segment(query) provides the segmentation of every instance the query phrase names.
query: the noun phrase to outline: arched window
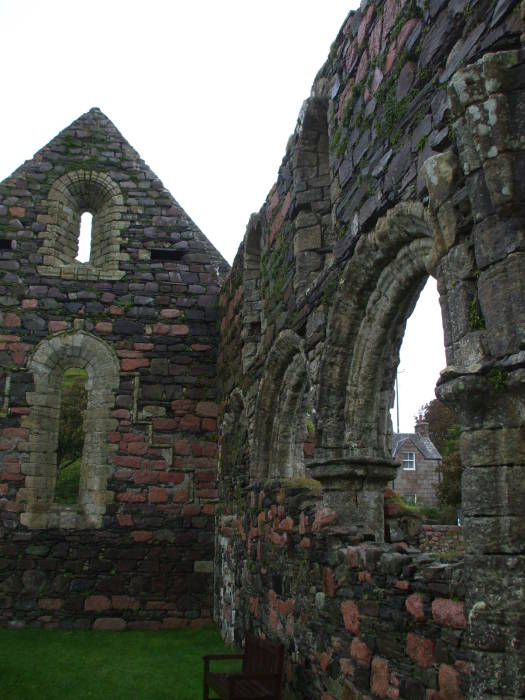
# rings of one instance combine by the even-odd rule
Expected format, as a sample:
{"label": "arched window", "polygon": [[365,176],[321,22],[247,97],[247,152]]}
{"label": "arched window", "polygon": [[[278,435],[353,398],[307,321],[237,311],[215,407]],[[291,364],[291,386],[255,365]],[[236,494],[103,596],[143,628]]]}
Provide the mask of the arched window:
{"label": "arched window", "polygon": [[[43,264],[38,267],[39,274],[81,279],[120,279],[126,272],[119,269],[119,261],[127,259],[127,254],[121,252],[121,233],[129,224],[124,218],[124,199],[119,187],[107,174],[94,171],[77,170],[68,173],[54,182],[48,194],[48,219],[40,251],[43,256]],[[90,244],[84,245],[84,235],[80,225],[86,223],[91,215],[92,219]],[[82,250],[78,249],[82,243]]]}
{"label": "arched window", "polygon": [[307,430],[309,386],[306,361],[301,338],[294,331],[287,330],[280,333],[267,358],[264,374],[260,384],[254,419],[255,429],[250,461],[252,475],[261,478],[269,478],[300,476],[304,475],[304,446]]}
{"label": "arched window", "polygon": [[[117,422],[111,415],[119,382],[119,363],[114,353],[106,343],[83,331],[60,334],[44,340],[37,346],[29,367],[33,375],[34,391],[27,394],[32,426],[29,439],[30,458],[28,463],[24,463],[25,484],[21,494],[25,507],[20,521],[29,528],[79,528],[100,527],[109,496],[106,492],[107,481],[112,471],[108,433],[116,428]],[[85,387],[87,398],[83,422],[84,435],[78,483],[78,502],[74,504],[57,503],[57,476],[61,402],[64,398],[63,380],[72,367],[86,373]]]}
{"label": "arched window", "polygon": [[93,215],[89,212],[82,212],[80,219],[80,224],[78,245],[78,249],[76,259],[77,261],[82,263],[89,262],[91,255],[92,232],[93,220]]}
{"label": "arched window", "polygon": [[87,397],[86,384],[88,377],[85,369],[75,368],[65,370],[62,378],[60,390],[60,415],[58,433],[56,481],[54,495],[54,502],[64,504],[78,504],[81,462],[85,439],[84,424],[84,416],[87,405]]}

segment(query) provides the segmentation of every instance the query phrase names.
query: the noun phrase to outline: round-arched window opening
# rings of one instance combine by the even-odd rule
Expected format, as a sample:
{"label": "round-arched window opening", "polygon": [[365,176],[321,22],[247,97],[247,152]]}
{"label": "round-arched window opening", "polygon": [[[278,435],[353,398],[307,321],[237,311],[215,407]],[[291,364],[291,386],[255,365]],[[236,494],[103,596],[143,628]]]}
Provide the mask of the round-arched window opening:
{"label": "round-arched window opening", "polygon": [[79,229],[78,250],[76,258],[77,261],[82,263],[89,262],[91,255],[91,243],[92,235],[93,217],[92,213],[86,211],[81,214]]}

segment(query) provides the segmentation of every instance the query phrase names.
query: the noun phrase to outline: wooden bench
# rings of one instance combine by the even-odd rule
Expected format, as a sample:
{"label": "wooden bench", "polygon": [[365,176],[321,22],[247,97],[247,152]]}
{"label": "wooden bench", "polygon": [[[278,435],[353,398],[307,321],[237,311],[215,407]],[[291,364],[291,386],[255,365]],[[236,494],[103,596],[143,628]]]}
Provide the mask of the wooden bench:
{"label": "wooden bench", "polygon": [[[209,691],[213,690],[222,700],[281,700],[281,691],[284,656],[284,648],[282,644],[267,640],[261,639],[247,632],[245,640],[244,654],[236,654],[208,655],[203,657],[204,666],[203,679],[203,700],[210,700]],[[210,671],[210,662],[231,660],[242,659],[242,668],[241,672],[219,673]]]}

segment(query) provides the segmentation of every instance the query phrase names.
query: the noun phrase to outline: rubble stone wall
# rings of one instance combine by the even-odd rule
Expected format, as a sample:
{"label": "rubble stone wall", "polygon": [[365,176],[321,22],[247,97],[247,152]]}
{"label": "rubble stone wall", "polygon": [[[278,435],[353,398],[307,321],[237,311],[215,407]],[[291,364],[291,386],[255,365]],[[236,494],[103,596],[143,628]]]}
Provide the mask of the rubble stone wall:
{"label": "rubble stone wall", "polygon": [[[303,106],[272,189],[259,212],[253,215],[220,297],[221,337],[218,359],[220,402],[220,494],[216,555],[215,617],[227,638],[241,640],[247,627],[283,640],[289,656],[289,697],[334,699],[525,697],[523,640],[524,493],[523,390],[524,313],[523,296],[523,157],[522,116],[525,103],[521,10],[518,2],[407,2],[367,2],[348,16]],[[437,598],[463,598],[462,589],[425,587],[424,560],[402,545],[401,530],[384,521],[384,486],[394,479],[398,465],[391,458],[393,386],[405,325],[429,273],[438,279],[447,366],[439,381],[438,396],[453,406],[462,426],[461,450],[466,472],[463,486],[466,635],[448,634],[425,612],[419,629],[405,605],[418,590],[429,610]],[[347,560],[346,546],[408,563],[390,580],[382,565]],[[279,490],[282,478],[297,483],[314,478],[320,493],[307,498]]]}
{"label": "rubble stone wall", "polygon": [[[211,619],[214,512],[217,500],[216,465],[216,406],[217,294],[226,263],[107,118],[96,108],[77,120],[0,185],[0,390],[2,398],[0,429],[0,625],[34,625],[123,629],[127,627],[159,628],[203,624]],[[85,438],[78,505],[66,506],[54,502],[60,386],[63,372],[72,366],[86,370],[88,403],[84,419]],[[80,216],[85,210],[93,213],[91,259],[87,264],[76,261]]]}

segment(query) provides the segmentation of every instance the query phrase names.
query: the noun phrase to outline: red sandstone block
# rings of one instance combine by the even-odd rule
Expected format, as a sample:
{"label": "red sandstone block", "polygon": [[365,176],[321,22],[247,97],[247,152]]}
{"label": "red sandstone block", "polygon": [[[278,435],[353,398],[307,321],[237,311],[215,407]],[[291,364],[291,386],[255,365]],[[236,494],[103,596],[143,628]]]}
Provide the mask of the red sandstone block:
{"label": "red sandstone block", "polygon": [[128,419],[130,418],[130,414],[129,410],[121,408],[120,409],[116,409],[112,411],[112,415],[114,418],[121,419]]}
{"label": "red sandstone block", "polygon": [[93,630],[104,631],[122,631],[126,629],[127,625],[126,621],[121,618],[106,618],[100,618],[94,621]]}
{"label": "red sandstone block", "polygon": [[201,506],[197,504],[188,504],[182,508],[182,515],[185,517],[191,517],[200,515],[201,511]]}
{"label": "red sandstone block", "polygon": [[117,431],[113,431],[108,434],[108,440],[110,444],[114,444],[120,442],[121,438],[121,434]]}
{"label": "red sandstone block", "polygon": [[23,309],[33,309],[37,307],[38,305],[38,300],[36,299],[23,299],[21,305]]}
{"label": "red sandstone block", "polygon": [[17,218],[22,217],[25,215],[25,208],[17,206],[11,206],[9,209],[10,216],[15,217]]}
{"label": "red sandstone block", "polygon": [[117,521],[120,527],[132,527],[133,525],[133,519],[131,515],[129,514],[120,514],[118,515],[117,516]]}
{"label": "red sandstone block", "polygon": [[194,402],[188,399],[179,399],[171,402],[171,408],[173,412],[177,415],[181,416],[192,411],[194,407]]}
{"label": "red sandstone block", "polygon": [[19,327],[21,324],[20,318],[15,313],[9,312],[4,315],[3,320],[3,325],[10,327]]}
{"label": "red sandstone block", "polygon": [[213,504],[204,504],[202,507],[202,514],[205,515],[214,515],[215,511],[215,505]]}
{"label": "red sandstone block", "polygon": [[423,668],[427,668],[433,665],[435,659],[434,657],[435,645],[432,640],[416,635],[411,632],[408,632],[406,642],[406,654],[418,665]]}
{"label": "red sandstone block", "polygon": [[391,698],[393,700],[399,696],[399,690],[396,694],[391,692],[392,688],[390,684],[388,661],[385,659],[375,656],[372,662],[371,677],[371,690],[374,696],[381,698]]}
{"label": "red sandstone block", "polygon": [[168,500],[168,493],[165,488],[155,487],[150,487],[148,497],[149,503],[166,503]]}
{"label": "red sandstone block", "polygon": [[0,496],[2,496],[7,495],[8,491],[8,484],[4,483],[5,484],[0,484]]}
{"label": "red sandstone block", "polygon": [[17,335],[4,334],[0,334],[0,342],[20,342],[20,337]]}
{"label": "red sandstone block", "polygon": [[348,600],[341,603],[341,611],[343,618],[345,628],[357,636],[359,634],[360,614],[357,606],[352,600]]}
{"label": "red sandstone block", "polygon": [[189,328],[187,325],[183,324],[174,324],[171,328],[171,335],[178,336],[184,336],[189,334]]}
{"label": "red sandstone block", "polygon": [[95,595],[87,597],[84,603],[84,609],[87,611],[93,611],[98,612],[108,610],[111,608],[111,603],[108,597],[101,595]]}
{"label": "red sandstone block", "polygon": [[116,305],[110,305],[109,310],[109,314],[119,316],[124,314],[124,309]]}
{"label": "red sandstone block", "polygon": [[25,476],[20,474],[11,474],[7,472],[3,472],[0,474],[0,478],[2,481],[15,482],[20,482],[25,480]]}
{"label": "red sandstone block", "polygon": [[122,371],[132,371],[137,369],[141,367],[148,367],[150,364],[150,360],[146,358],[140,359],[122,359],[121,363],[121,367]]}
{"label": "red sandstone block", "polygon": [[178,419],[166,418],[157,417],[152,419],[152,424],[154,429],[160,431],[172,431],[177,429],[178,425]]}
{"label": "red sandstone block", "polygon": [[155,323],[157,324],[153,324],[152,329],[153,333],[157,335],[165,335],[169,334],[171,326],[167,324],[159,323]]}
{"label": "red sandstone block", "polygon": [[405,604],[406,610],[413,616],[415,620],[419,621],[423,621],[425,618],[424,612],[423,601],[421,595],[417,593],[414,593],[406,599]]}
{"label": "red sandstone block", "polygon": [[439,692],[437,696],[438,700],[463,700],[463,695],[460,690],[459,681],[459,675],[455,669],[451,666],[446,664],[441,664],[439,670]]}
{"label": "red sandstone block", "polygon": [[216,480],[217,475],[215,470],[208,470],[204,471],[201,471],[197,472],[197,482],[211,482]]}
{"label": "red sandstone block", "polygon": [[139,530],[131,532],[131,538],[136,542],[147,542],[151,541],[153,537],[153,533],[150,531]]}
{"label": "red sandstone block", "polygon": [[26,407],[12,407],[14,406],[10,407],[9,412],[12,415],[28,415],[30,412],[30,408]]}
{"label": "red sandstone block", "polygon": [[131,441],[126,444],[121,443],[120,447],[121,451],[127,452],[128,454],[141,456],[145,455],[148,450],[148,445],[144,442],[137,441],[131,442]]}
{"label": "red sandstone block", "polygon": [[394,501],[390,502],[385,502],[384,507],[384,513],[386,517],[389,517],[399,515],[401,512],[401,507],[399,503]]}
{"label": "red sandstone block", "polygon": [[139,343],[134,343],[133,348],[137,351],[149,351],[153,349],[155,344],[151,343],[145,343],[141,342]]}
{"label": "red sandstone block", "polygon": [[432,604],[432,616],[434,621],[438,624],[456,629],[463,629],[467,626],[464,612],[464,601],[455,601],[443,598],[436,598]]}
{"label": "red sandstone block", "polygon": [[[24,507],[22,503],[17,502],[15,501],[9,500],[3,503],[3,509],[9,512],[18,512],[22,511]],[[16,481],[20,481],[24,478],[22,477],[15,479]],[[13,479],[10,480],[13,481]]]}
{"label": "red sandstone block", "polygon": [[[323,673],[326,671],[331,661],[331,657],[325,650],[320,654],[319,661],[320,667]],[[321,700],[328,700],[333,699],[331,695],[324,693]]]}
{"label": "red sandstone block", "polygon": [[134,484],[149,484],[157,482],[159,477],[157,472],[153,471],[140,470],[134,473]]}
{"label": "red sandstone block", "polygon": [[179,309],[170,308],[166,308],[168,309],[162,309],[160,315],[164,318],[171,319],[179,317],[183,314],[182,313]]}
{"label": "red sandstone block", "polygon": [[137,610],[139,607],[139,603],[137,599],[130,596],[124,595],[116,595],[111,597],[111,602],[113,609],[133,610]]}
{"label": "red sandstone block", "polygon": [[94,330],[98,333],[103,334],[107,334],[112,333],[113,329],[113,324],[110,322],[98,322],[95,326]]}
{"label": "red sandstone block", "polygon": [[198,489],[196,493],[197,497],[202,498],[209,498],[213,499],[218,498],[218,489],[215,489],[210,488],[206,489]]}
{"label": "red sandstone block", "polygon": [[29,435],[28,429],[22,428],[13,427],[11,428],[5,428],[2,432],[3,435],[8,438],[20,438],[24,440],[28,439]]}
{"label": "red sandstone block", "polygon": [[17,460],[5,460],[6,462],[6,472],[12,474],[19,474],[20,472],[21,466],[19,461]]}
{"label": "red sandstone block", "polygon": [[322,580],[323,592],[330,596],[330,597],[334,597],[337,587],[335,576],[333,570],[329,567],[324,567],[323,570]]}
{"label": "red sandstone block", "polygon": [[400,590],[409,590],[410,586],[410,585],[409,581],[399,580],[395,582],[395,587]]}
{"label": "red sandstone block", "polygon": [[117,465],[133,469],[139,469],[141,465],[141,460],[139,456],[125,455],[117,455],[113,457],[113,462]]}
{"label": "red sandstone block", "polygon": [[131,491],[127,491],[123,493],[117,494],[117,501],[127,503],[141,503],[146,501],[146,495],[140,492]]}
{"label": "red sandstone block", "polygon": [[190,414],[186,414],[181,418],[179,428],[180,426],[180,430],[190,432],[198,432],[200,425],[200,420],[197,416]]}
{"label": "red sandstone block", "polygon": [[284,617],[293,614],[295,606],[295,599],[289,599],[285,601],[281,600],[277,600],[277,610],[280,615]]}
{"label": "red sandstone block", "polygon": [[212,348],[211,347],[210,345],[195,343],[190,346],[192,351],[201,352],[206,351]]}
{"label": "red sandstone block", "polygon": [[311,542],[310,538],[306,537],[303,537],[300,542],[300,547],[303,549],[309,549],[311,546]]}
{"label": "red sandstone block", "polygon": [[360,665],[367,666],[370,664],[371,656],[371,652],[366,643],[355,637],[352,641],[350,651],[351,657]]}
{"label": "red sandstone block", "polygon": [[217,422],[215,419],[207,418],[203,418],[201,422],[201,426],[203,431],[208,432],[215,432],[217,428]]}
{"label": "red sandstone block", "polygon": [[181,489],[176,491],[173,498],[173,502],[176,503],[184,503],[188,500],[189,496],[189,495],[188,491],[184,489]]}
{"label": "red sandstone block", "polygon": [[210,418],[216,418],[218,414],[218,406],[216,403],[207,401],[197,402],[196,413],[198,416]]}
{"label": "red sandstone block", "polygon": [[163,483],[167,483],[176,485],[182,483],[184,480],[184,473],[178,472],[169,472],[159,473],[159,481]]}
{"label": "red sandstone block", "polygon": [[337,513],[331,509],[327,507],[321,509],[316,512],[314,522],[312,526],[312,532],[319,532],[322,528],[327,526],[331,524],[336,521],[337,517]]}

